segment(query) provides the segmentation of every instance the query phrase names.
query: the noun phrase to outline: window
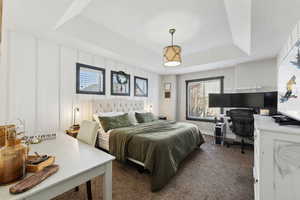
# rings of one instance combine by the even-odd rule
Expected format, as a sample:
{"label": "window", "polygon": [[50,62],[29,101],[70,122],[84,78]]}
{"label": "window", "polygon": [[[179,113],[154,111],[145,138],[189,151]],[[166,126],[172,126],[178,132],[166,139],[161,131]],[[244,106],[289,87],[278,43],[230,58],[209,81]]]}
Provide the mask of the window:
{"label": "window", "polygon": [[223,112],[221,108],[209,108],[209,94],[212,93],[223,93],[223,83],[224,77],[212,77],[214,78],[209,78],[193,80],[187,80],[186,83],[186,118],[187,120],[210,121],[214,121],[214,118],[221,114]]}

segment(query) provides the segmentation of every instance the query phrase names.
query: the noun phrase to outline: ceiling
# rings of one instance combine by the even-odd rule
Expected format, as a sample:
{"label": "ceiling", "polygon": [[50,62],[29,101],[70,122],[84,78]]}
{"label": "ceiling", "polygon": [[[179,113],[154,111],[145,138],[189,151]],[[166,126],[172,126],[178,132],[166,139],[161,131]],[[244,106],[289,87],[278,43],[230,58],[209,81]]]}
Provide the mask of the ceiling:
{"label": "ceiling", "polygon": [[[96,0],[53,0],[49,1],[31,0],[22,1],[12,0],[5,5],[6,12],[4,22],[6,27],[13,30],[33,31],[37,34],[76,46],[81,46],[87,49],[126,63],[162,74],[178,74],[225,67],[240,63],[266,58],[275,57],[284,43],[293,27],[300,18],[299,6],[300,8],[300,0],[245,0],[241,1],[231,0],[190,0],[186,1],[178,0],[157,0],[145,1],[139,0],[116,0],[112,1]],[[162,65],[162,48],[170,44],[170,35],[167,31],[171,28],[177,28],[174,37],[174,43],[182,46],[182,65],[174,68],[167,68]]]}
{"label": "ceiling", "polygon": [[[85,10],[82,14],[82,16],[116,33],[120,34],[129,40],[135,42],[143,47],[151,50],[159,55],[161,54],[162,48],[170,43],[170,35],[168,30],[171,28],[177,28],[175,35],[175,42],[183,47],[183,55],[186,55],[225,44],[230,44],[232,41],[230,29],[226,17],[226,13],[223,1],[217,0],[211,0],[204,3],[198,0],[180,1],[150,1],[132,0],[128,1],[120,0],[115,1],[108,1],[104,4],[100,1],[93,1]],[[218,12],[218,15],[213,14]]]}

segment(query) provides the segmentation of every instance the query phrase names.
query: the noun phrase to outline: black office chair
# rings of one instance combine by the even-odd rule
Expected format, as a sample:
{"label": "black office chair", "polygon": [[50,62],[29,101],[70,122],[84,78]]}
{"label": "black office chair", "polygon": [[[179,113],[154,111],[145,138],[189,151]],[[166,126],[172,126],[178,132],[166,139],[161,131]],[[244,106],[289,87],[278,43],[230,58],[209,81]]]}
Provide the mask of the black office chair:
{"label": "black office chair", "polygon": [[252,140],[253,140],[254,130],[254,112],[253,110],[243,109],[233,109],[229,111],[229,115],[231,119],[232,124],[230,127],[233,133],[242,138],[241,143],[241,153],[245,154],[244,150],[245,144],[244,139],[246,138]]}

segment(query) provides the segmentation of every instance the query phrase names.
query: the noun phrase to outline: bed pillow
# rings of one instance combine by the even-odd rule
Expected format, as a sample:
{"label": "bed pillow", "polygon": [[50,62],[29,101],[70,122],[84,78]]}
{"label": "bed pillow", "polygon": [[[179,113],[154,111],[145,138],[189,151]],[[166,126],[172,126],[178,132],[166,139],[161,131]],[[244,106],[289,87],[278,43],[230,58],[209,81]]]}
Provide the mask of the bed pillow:
{"label": "bed pillow", "polygon": [[93,114],[93,118],[95,122],[96,121],[99,125],[100,129],[99,127],[99,130],[105,132],[103,128],[102,127],[101,123],[99,119],[99,116],[106,117],[117,116],[122,115],[125,113],[123,112],[101,112]]}
{"label": "bed pillow", "polygon": [[138,123],[144,123],[151,122],[156,120],[154,116],[151,112],[141,113],[136,112],[135,114],[136,120],[137,118]]}
{"label": "bed pillow", "polygon": [[97,114],[93,114],[93,120],[95,121],[100,125],[101,125],[99,119],[99,115]]}
{"label": "bed pillow", "polygon": [[98,122],[101,127],[100,119],[99,121],[99,116],[106,117],[117,116],[122,115],[125,113],[123,112],[99,112],[101,113],[97,113],[93,114],[93,117],[94,121]]}
{"label": "bed pillow", "polygon": [[126,113],[122,115],[112,116],[99,116],[99,120],[103,129],[107,132],[108,131],[112,129],[120,128],[124,127],[128,127],[133,125],[130,121],[128,115],[128,113]]}
{"label": "bed pillow", "polygon": [[131,123],[131,124],[136,125],[138,124],[137,120],[135,115],[136,111],[130,111],[129,113],[128,111],[128,116]]}
{"label": "bed pillow", "polygon": [[95,114],[99,116],[109,117],[121,115],[126,114],[123,112],[99,112]]}

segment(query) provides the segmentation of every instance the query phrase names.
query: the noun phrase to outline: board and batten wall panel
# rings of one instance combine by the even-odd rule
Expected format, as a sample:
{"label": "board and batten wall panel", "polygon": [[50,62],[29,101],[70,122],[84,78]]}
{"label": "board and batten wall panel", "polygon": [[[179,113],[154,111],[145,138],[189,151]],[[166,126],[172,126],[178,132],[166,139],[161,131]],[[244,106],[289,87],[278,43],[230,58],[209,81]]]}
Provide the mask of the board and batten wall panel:
{"label": "board and batten wall panel", "polygon": [[15,120],[19,118],[26,119],[26,127],[29,132],[32,132],[36,127],[36,80],[37,58],[36,56],[37,52],[37,42],[36,38],[32,37],[28,37],[25,35],[14,32],[10,32],[9,48],[8,57],[10,65],[8,69],[9,71],[9,78],[8,82],[9,94],[8,105],[9,109],[8,116],[8,120]]}
{"label": "board and batten wall panel", "polygon": [[[8,65],[0,70],[4,72],[8,70],[9,77],[4,83],[3,88],[9,88],[9,93],[8,101],[0,100],[4,108],[8,105],[7,114],[2,114],[1,121],[10,120],[15,120],[18,118],[25,119],[28,134],[33,134],[38,131],[46,131],[50,129],[66,129],[72,124],[73,116],[73,108],[77,105],[80,109],[80,115],[79,120],[87,119],[91,119],[91,114],[89,110],[91,100],[107,98],[122,98],[139,100],[143,100],[147,106],[152,105],[152,110],[155,114],[159,114],[159,96],[160,76],[155,73],[145,71],[136,67],[127,65],[95,54],[40,38],[33,36],[35,35],[18,32],[12,32],[8,31],[7,34],[10,39],[6,41],[8,43],[6,49],[8,52],[6,56]],[[106,69],[106,95],[90,95],[76,94],[76,62],[80,62],[84,64],[92,65]],[[113,96],[110,95],[110,81],[111,70],[117,71],[122,70],[131,75],[131,95],[127,97]],[[148,98],[142,97],[134,97],[134,75],[149,78],[149,94]]]}
{"label": "board and batten wall panel", "polygon": [[66,47],[61,47],[60,52],[61,53],[60,58],[60,80],[60,99],[60,112],[61,128],[64,129],[68,128],[72,123],[73,109],[73,100],[75,96],[76,87],[75,86],[76,79],[74,75],[76,72],[74,65],[77,61],[77,51],[74,49]]}
{"label": "board and batten wall panel", "polygon": [[8,100],[8,83],[7,85],[8,77],[8,73],[9,65],[7,56],[8,54],[8,44],[9,38],[7,33],[5,31],[2,35],[2,41],[0,46],[1,50],[0,61],[1,61],[0,66],[0,102],[1,100],[0,107],[0,123],[1,121],[3,122],[7,119],[8,115],[8,108],[7,104]]}
{"label": "board and batten wall panel", "polygon": [[36,119],[37,129],[43,131],[50,127],[54,129],[59,129],[59,100],[60,102],[59,93],[59,86],[60,80],[59,73],[60,75],[59,50],[59,46],[52,44],[52,43],[39,40],[37,47],[37,57],[38,63],[36,72],[37,76],[36,84],[37,90],[36,89],[37,100],[36,98],[37,104],[36,111],[37,115]]}

